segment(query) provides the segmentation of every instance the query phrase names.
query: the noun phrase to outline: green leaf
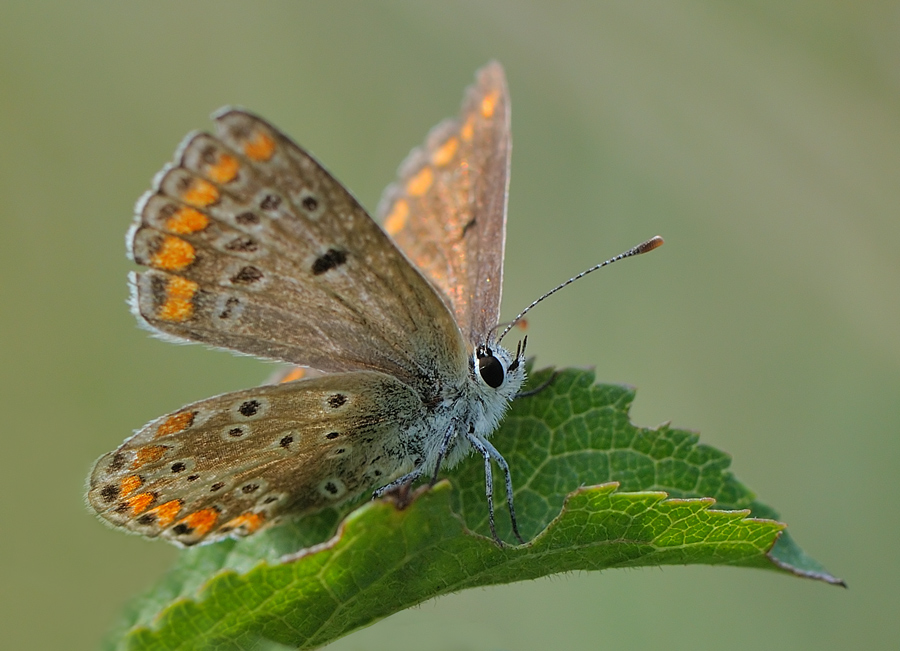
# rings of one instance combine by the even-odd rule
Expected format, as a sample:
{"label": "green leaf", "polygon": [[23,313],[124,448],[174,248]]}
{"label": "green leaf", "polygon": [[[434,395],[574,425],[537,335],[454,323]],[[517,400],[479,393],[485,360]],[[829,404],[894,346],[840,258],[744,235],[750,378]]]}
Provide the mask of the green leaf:
{"label": "green leaf", "polygon": [[[240,541],[230,541],[186,551],[171,572],[151,591],[133,603],[108,641],[107,648],[147,649],[256,648],[268,642],[313,649],[398,611],[434,597],[470,587],[507,583],[566,571],[694,563],[764,568],[841,584],[788,538],[774,511],[764,505],[728,471],[730,456],[697,442],[697,434],[664,426],[653,429],[632,426],[627,413],[634,397],[633,389],[616,385],[596,385],[591,371],[571,369],[558,373],[545,391],[517,401],[492,441],[511,465],[519,527],[528,545],[499,547],[490,539],[484,489],[483,460],[472,456],[449,474],[450,481],[417,492],[416,498],[402,510],[391,500],[359,502],[304,518]],[[501,475],[494,488],[498,532],[506,541],[512,539]],[[551,371],[534,373],[532,387],[550,378]]]}

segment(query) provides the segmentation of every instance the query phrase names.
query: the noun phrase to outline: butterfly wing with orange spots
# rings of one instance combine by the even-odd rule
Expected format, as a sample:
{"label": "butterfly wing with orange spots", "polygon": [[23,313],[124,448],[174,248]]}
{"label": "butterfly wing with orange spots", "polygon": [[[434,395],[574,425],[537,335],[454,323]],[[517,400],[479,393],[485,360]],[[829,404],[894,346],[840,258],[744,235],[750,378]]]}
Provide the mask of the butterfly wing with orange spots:
{"label": "butterfly wing with orange spots", "polygon": [[485,343],[498,322],[501,293],[510,151],[511,147],[509,101],[504,72],[500,63],[492,62],[478,72],[475,85],[468,89],[458,118],[444,122],[431,131],[423,147],[414,149],[400,168],[398,181],[385,191],[378,212],[384,227],[403,251],[442,292],[452,307],[465,339],[473,344]]}
{"label": "butterfly wing with orange spots", "polygon": [[466,347],[450,312],[433,288],[407,260],[359,204],[317,161],[264,120],[239,109],[225,109],[216,116],[217,136],[202,133],[188,136],[171,164],[156,177],[153,190],[141,200],[128,240],[133,260],[151,269],[132,275],[132,308],[142,323],[161,334],[329,372],[377,370],[389,373],[424,391],[432,390],[436,367],[466,373]]}
{"label": "butterfly wing with orange spots", "polygon": [[250,389],[202,400],[149,423],[114,451],[98,459],[90,479],[88,499],[95,511],[108,522],[148,537],[160,537],[185,546],[249,534],[275,523],[284,514],[296,515],[336,505],[411,468],[401,454],[400,434],[421,416],[421,402],[412,389],[395,378],[377,372],[351,372]]}

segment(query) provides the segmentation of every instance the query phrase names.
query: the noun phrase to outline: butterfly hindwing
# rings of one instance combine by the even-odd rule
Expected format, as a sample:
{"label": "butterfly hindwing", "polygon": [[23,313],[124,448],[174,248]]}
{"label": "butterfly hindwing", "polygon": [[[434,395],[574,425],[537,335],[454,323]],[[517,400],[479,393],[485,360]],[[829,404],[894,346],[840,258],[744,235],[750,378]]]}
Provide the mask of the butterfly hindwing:
{"label": "butterfly hindwing", "polygon": [[331,372],[367,369],[384,371],[420,387],[435,368],[463,368],[465,349],[453,317],[434,290],[348,192],[307,153],[266,122],[242,110],[225,109],[216,116],[218,137],[197,133],[185,139],[174,164],[158,174],[154,190],[139,203],[136,223],[129,235],[132,258],[151,269],[133,276],[133,309],[154,330],[178,339],[194,341]]}
{"label": "butterfly hindwing", "polygon": [[277,521],[284,514],[299,514],[335,505],[409,470],[401,434],[421,418],[422,404],[413,390],[395,378],[374,371],[336,374],[231,393],[196,402],[146,425],[117,449],[98,460],[91,476],[88,498],[93,508],[107,521],[149,537],[162,537],[183,545],[215,541],[227,536],[250,534]]}
{"label": "butterfly hindwing", "polygon": [[451,305],[466,339],[471,343],[484,343],[498,321],[501,292],[510,150],[509,100],[503,68],[494,61],[478,71],[475,84],[468,89],[458,118],[444,122],[432,130],[423,146],[412,151],[400,168],[397,182],[386,189],[378,211],[379,218],[400,248],[442,292]]}

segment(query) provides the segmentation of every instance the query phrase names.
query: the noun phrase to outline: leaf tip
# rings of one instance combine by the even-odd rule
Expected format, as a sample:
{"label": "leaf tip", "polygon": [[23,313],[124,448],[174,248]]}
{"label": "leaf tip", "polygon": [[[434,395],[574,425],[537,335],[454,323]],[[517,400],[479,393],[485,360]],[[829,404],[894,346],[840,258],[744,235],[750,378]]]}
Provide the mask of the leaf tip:
{"label": "leaf tip", "polygon": [[824,582],[828,584],[848,588],[847,583],[842,579],[833,575],[796,545],[786,529],[779,533],[779,535],[766,555],[770,562],[777,568],[798,577],[807,578]]}

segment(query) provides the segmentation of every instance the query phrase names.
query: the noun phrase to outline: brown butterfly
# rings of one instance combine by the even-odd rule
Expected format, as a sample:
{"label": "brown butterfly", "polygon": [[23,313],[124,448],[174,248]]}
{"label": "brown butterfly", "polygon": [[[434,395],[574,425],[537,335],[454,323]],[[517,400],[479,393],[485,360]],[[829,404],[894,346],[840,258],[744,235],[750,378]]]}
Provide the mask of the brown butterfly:
{"label": "brown butterfly", "polygon": [[502,280],[510,149],[509,100],[502,66],[493,62],[478,72],[475,85],[468,89],[458,118],[438,125],[401,167],[398,182],[387,189],[381,207],[383,231],[344,187],[313,158],[270,124],[243,110],[227,108],[215,114],[216,135],[190,134],[140,203],[128,240],[133,260],[151,269],[131,275],[133,311],[141,323],[166,340],[198,342],[314,370],[304,378],[201,400],[151,422],[96,463],[90,479],[88,501],[103,519],[131,531],[188,546],[253,533],[286,516],[316,511],[377,488],[376,495],[452,466],[474,450],[484,458],[490,506],[492,460],[504,471],[511,513],[512,485],[507,464],[488,440],[525,378],[523,347],[512,354],[496,342]]}

